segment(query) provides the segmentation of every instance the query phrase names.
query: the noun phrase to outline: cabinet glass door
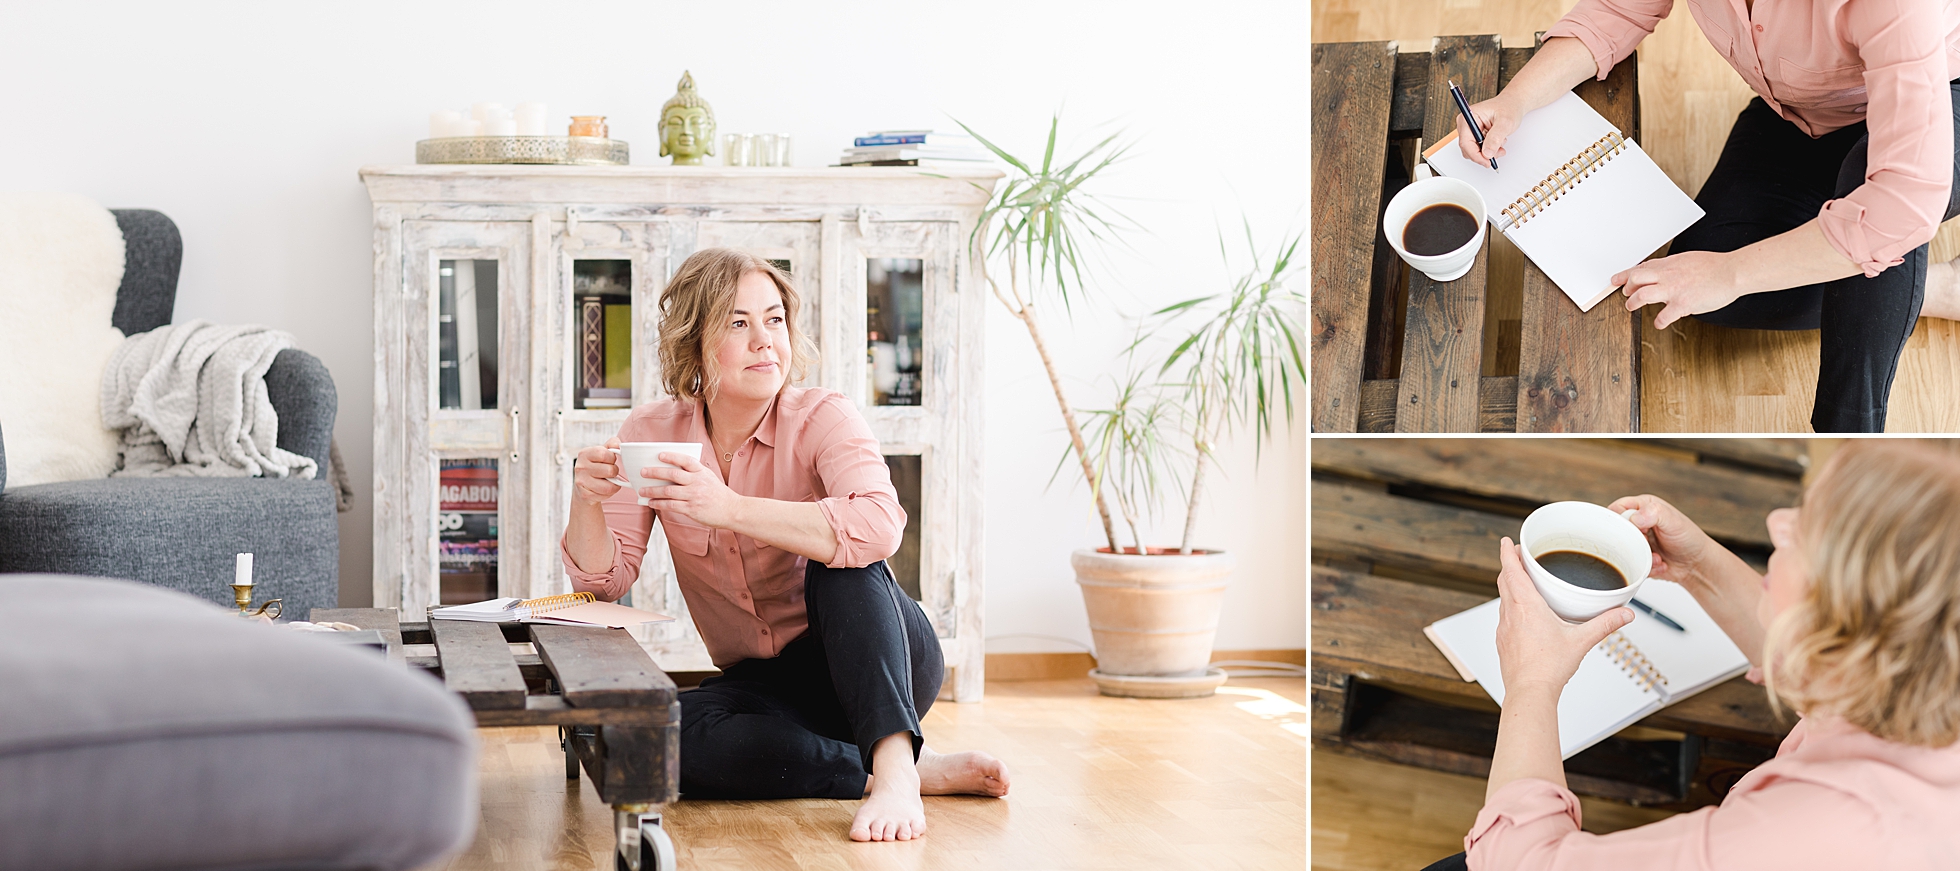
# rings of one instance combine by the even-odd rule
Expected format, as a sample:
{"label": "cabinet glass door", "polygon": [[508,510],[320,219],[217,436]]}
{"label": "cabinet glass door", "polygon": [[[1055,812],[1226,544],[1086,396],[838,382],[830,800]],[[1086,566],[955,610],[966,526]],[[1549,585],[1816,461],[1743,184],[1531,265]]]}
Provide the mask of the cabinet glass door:
{"label": "cabinet glass door", "polygon": [[961,566],[956,545],[961,521],[956,481],[960,453],[955,402],[977,399],[978,384],[955,385],[954,350],[960,342],[960,301],[954,286],[960,238],[956,224],[937,222],[872,222],[842,225],[844,286],[836,299],[831,326],[837,347],[824,347],[825,355],[836,355],[831,370],[838,383],[830,385],[856,400],[886,456],[909,522],[899,550],[888,561],[902,588],[921,603],[942,638],[951,638],[956,627],[955,590]]}
{"label": "cabinet glass door", "polygon": [[528,524],[523,510],[529,491],[521,475],[513,475],[528,451],[521,423],[530,403],[526,391],[529,321],[525,295],[511,290],[529,285],[529,223],[410,221],[403,224],[403,271],[400,295],[383,298],[377,306],[377,418],[375,460],[378,469],[390,469],[402,492],[377,494],[375,557],[376,604],[400,606],[404,620],[422,620],[429,606],[523,593]]}

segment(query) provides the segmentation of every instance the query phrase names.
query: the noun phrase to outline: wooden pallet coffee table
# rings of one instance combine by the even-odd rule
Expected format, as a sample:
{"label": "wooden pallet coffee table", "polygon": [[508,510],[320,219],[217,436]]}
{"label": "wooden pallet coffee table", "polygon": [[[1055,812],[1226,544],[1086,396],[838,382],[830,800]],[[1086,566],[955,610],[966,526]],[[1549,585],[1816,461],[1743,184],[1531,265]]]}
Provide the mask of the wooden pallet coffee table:
{"label": "wooden pallet coffee table", "polygon": [[[576,778],[581,764],[601,799],[614,807],[617,841],[615,868],[633,871],[670,871],[676,867],[672,842],[660,825],[662,806],[678,799],[680,710],[675,684],[624,629],[444,620],[401,624],[394,609],[314,609],[308,619],[314,622],[336,621],[379,631],[388,642],[388,658],[435,673],[470,706],[480,727],[559,726],[567,755],[567,778]],[[434,644],[435,656],[407,656],[405,645]],[[515,653],[511,645],[529,643],[535,652]]]}
{"label": "wooden pallet coffee table", "polygon": [[[1311,150],[1314,241],[1312,248],[1312,426],[1316,432],[1622,432],[1639,431],[1639,318],[1611,298],[1582,313],[1537,267],[1525,261],[1521,300],[1490,282],[1492,244],[1489,239],[1468,275],[1441,283],[1408,269],[1383,238],[1379,219],[1388,200],[1409,182],[1419,143],[1435,142],[1455,128],[1457,112],[1446,86],[1453,79],[1472,103],[1495,96],[1536,49],[1502,47],[1498,36],[1439,36],[1426,51],[1400,51],[1394,42],[1330,43],[1312,46]],[[1635,141],[1640,140],[1636,58],[1629,56],[1603,81],[1587,81],[1574,91]],[[1483,375],[1488,332],[1496,371],[1507,372],[1510,342],[1517,348],[1516,374]],[[1501,301],[1506,312],[1488,320],[1486,308]]]}

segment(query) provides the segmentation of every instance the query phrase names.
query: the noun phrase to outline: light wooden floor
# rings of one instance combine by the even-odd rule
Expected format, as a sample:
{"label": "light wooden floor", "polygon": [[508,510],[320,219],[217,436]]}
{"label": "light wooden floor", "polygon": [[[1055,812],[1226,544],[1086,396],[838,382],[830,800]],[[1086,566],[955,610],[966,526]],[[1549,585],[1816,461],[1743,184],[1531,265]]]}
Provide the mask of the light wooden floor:
{"label": "light wooden floor", "polygon": [[[1652,329],[1650,309],[1642,341],[1642,418],[1646,432],[1807,432],[1817,366],[1817,334],[1730,330],[1688,321],[1662,332]],[[1639,46],[1643,149],[1692,196],[1713,168],[1732,121],[1753,93],[1702,36],[1683,4]],[[1432,36],[1498,33],[1508,46],[1524,46],[1574,4],[1571,0],[1313,0],[1312,41],[1398,40],[1406,50],[1426,49]],[[1960,432],[1960,324],[1922,318],[1904,353],[1891,397],[1888,427],[1893,432]],[[1943,227],[1931,250],[1935,260],[1960,256],[1960,218]],[[1492,323],[1515,314],[1516,305],[1494,285],[1490,297]]]}
{"label": "light wooden floor", "polygon": [[[926,799],[930,832],[918,842],[852,843],[845,834],[858,802],[822,800],[756,802],[682,801],[671,807],[665,821],[676,842],[680,867],[693,871],[720,869],[919,869],[1298,869],[1306,866],[1306,690],[1301,679],[1235,678],[1210,699],[1150,701],[1101,697],[1088,680],[989,682],[985,703],[966,705],[938,702],[923,721],[933,748],[943,751],[985,749],[1010,765],[1013,792],[1006,798],[938,797]],[[569,786],[553,729],[482,729],[482,822],[474,845],[445,869],[611,869],[610,813],[585,778]]]}
{"label": "light wooden floor", "polygon": [[[1463,849],[1463,841],[1483,804],[1486,780],[1350,756],[1317,749],[1312,752],[1312,868],[1316,871],[1414,871]],[[1646,824],[1671,814],[1581,796],[1583,829],[1600,834]]]}

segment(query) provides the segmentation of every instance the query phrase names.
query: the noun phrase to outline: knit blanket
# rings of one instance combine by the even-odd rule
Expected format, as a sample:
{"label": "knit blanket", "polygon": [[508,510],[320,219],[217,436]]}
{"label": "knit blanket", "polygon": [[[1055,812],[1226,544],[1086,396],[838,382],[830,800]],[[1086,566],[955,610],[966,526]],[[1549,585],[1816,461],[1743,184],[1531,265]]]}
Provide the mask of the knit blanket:
{"label": "knit blanket", "polygon": [[199,320],[163,327],[128,338],[113,355],[102,377],[101,406],[103,423],[121,432],[122,460],[114,476],[315,477],[315,460],[277,447],[278,421],[263,378],[279,351],[295,344],[290,334],[258,325],[216,325]]}

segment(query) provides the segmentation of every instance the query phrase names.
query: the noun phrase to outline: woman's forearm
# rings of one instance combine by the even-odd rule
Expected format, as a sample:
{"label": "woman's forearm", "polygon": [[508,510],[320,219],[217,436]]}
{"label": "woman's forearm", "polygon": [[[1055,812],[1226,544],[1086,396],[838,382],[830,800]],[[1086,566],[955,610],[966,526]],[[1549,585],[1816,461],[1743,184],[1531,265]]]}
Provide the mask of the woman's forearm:
{"label": "woman's forearm", "polygon": [[1709,549],[1694,568],[1678,579],[1708,614],[1746,656],[1752,666],[1759,666],[1766,630],[1759,618],[1759,602],[1763,595],[1762,576],[1732,552],[1717,543],[1710,542]]}
{"label": "woman's forearm", "polygon": [[1501,96],[1516,102],[1522,112],[1528,112],[1548,104],[1596,74],[1597,64],[1592,54],[1579,39],[1570,37],[1554,37],[1545,41],[1503,90]]}
{"label": "woman's forearm", "polygon": [[835,556],[838,546],[836,534],[816,502],[792,502],[756,497],[743,497],[738,503],[726,528],[751,538],[828,565]]}
{"label": "woman's forearm", "polygon": [[1789,231],[1762,240],[1733,252],[1734,271],[1742,294],[1766,292],[1814,284],[1862,274],[1862,269],[1830,244],[1824,235],[1817,219],[1813,219]]}
{"label": "woman's forearm", "polygon": [[610,529],[606,523],[602,507],[597,503],[587,503],[574,498],[565,535],[565,548],[581,572],[596,573],[610,571],[614,565],[616,542]]}
{"label": "woman's forearm", "polygon": [[1549,781],[1562,787],[1566,785],[1562,764],[1557,718],[1557,704],[1562,687],[1541,682],[1505,687],[1505,695],[1487,789],[1487,801],[1505,785],[1518,779],[1535,778]]}

